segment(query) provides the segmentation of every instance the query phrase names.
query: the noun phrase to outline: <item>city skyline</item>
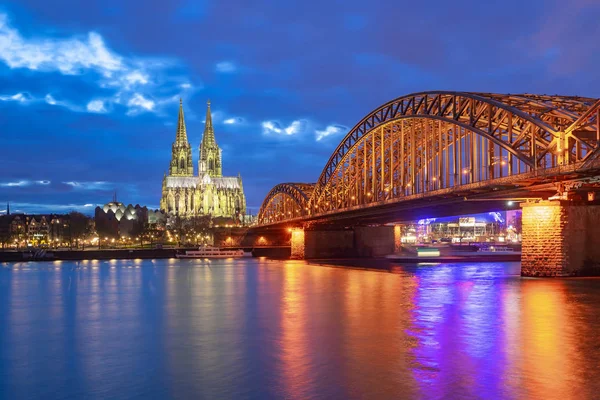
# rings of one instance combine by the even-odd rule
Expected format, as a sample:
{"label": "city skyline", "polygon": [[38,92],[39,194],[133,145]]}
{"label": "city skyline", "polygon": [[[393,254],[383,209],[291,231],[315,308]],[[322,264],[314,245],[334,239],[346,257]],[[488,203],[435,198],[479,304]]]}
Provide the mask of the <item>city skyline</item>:
{"label": "city skyline", "polygon": [[[59,212],[73,209],[91,214],[95,206],[109,200],[116,189],[123,202],[158,208],[162,177],[171,156],[168,150],[175,136],[179,98],[183,98],[190,141],[195,152],[202,136],[206,100],[212,99],[214,126],[222,149],[226,175],[243,175],[248,207],[255,214],[268,191],[280,181],[313,182],[347,131],[372,109],[400,95],[429,90],[447,90],[510,93],[526,92],[600,97],[600,78],[593,67],[600,61],[597,42],[600,7],[584,0],[569,3],[509,2],[498,8],[475,6],[470,2],[403,6],[402,22],[385,9],[347,1],[342,12],[337,5],[324,4],[317,14],[308,3],[295,7],[262,3],[251,9],[227,4],[189,2],[155,5],[138,2],[75,5],[64,7],[32,1],[10,2],[0,7],[0,100],[2,128],[3,171],[0,177],[0,213],[10,200],[12,212]],[[518,9],[521,19],[512,18]]]}

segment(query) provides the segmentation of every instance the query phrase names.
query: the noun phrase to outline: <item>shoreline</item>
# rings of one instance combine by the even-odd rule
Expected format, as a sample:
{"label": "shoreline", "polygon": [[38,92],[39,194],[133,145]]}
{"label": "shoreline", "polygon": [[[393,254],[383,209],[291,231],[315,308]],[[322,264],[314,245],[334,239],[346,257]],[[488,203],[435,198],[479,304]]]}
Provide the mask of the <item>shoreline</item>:
{"label": "shoreline", "polygon": [[[37,251],[0,251],[0,262],[45,261],[52,261],[56,260],[67,261],[101,260],[121,259],[125,260],[142,259],[163,259],[176,258],[176,254],[188,250],[195,250],[195,248],[171,248],[167,249],[114,249],[92,250],[62,250],[41,252]],[[520,253],[514,254],[487,254],[483,255],[473,254],[449,255],[434,257],[420,257],[409,255],[392,255],[385,257],[376,257],[371,260],[385,261],[392,263],[402,262],[407,263],[444,263],[477,262],[518,262],[522,259]],[[278,259],[287,259],[289,255],[279,251],[274,252],[255,249],[253,257],[264,257]],[[309,263],[324,261],[326,259],[307,259]],[[363,258],[367,261],[372,258]],[[333,258],[338,261],[343,259]]]}

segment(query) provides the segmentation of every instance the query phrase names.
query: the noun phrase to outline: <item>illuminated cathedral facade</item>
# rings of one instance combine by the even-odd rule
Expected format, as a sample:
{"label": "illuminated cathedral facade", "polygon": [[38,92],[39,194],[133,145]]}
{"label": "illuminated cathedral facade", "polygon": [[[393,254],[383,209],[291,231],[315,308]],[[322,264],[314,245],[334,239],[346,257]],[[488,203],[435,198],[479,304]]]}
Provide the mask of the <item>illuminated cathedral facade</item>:
{"label": "illuminated cathedral facade", "polygon": [[172,216],[179,216],[185,218],[206,215],[240,220],[246,212],[246,205],[241,176],[233,177],[222,177],[222,156],[221,151],[216,142],[209,101],[207,107],[205,127],[199,150],[198,175],[195,176],[192,155],[192,149],[188,141],[182,103],[180,100],[179,114],[175,141],[172,146],[172,152],[169,173],[164,175],[162,185],[162,195],[159,208]]}

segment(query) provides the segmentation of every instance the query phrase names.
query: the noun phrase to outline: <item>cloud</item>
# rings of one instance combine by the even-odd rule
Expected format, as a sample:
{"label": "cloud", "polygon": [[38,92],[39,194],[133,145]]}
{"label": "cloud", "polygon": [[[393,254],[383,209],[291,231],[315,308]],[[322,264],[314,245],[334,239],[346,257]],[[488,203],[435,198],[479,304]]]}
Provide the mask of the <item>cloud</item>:
{"label": "cloud", "polygon": [[31,184],[30,181],[22,180],[23,181],[8,182],[0,183],[0,187],[20,187],[27,186]]}
{"label": "cloud", "polygon": [[11,101],[24,103],[23,102],[31,101],[32,99],[31,95],[27,93],[20,93],[22,92],[11,95],[0,95],[0,101]]}
{"label": "cloud", "polygon": [[308,121],[302,120],[297,120],[293,121],[290,125],[284,126],[278,121],[272,120],[267,121],[263,121],[261,125],[263,129],[263,133],[267,135],[272,134],[290,136],[304,132],[307,122]]}
{"label": "cloud", "polygon": [[315,135],[316,141],[319,141],[329,136],[333,135],[337,135],[341,133],[346,133],[348,130],[348,128],[344,126],[340,125],[329,125],[323,130],[317,130],[315,131]]}
{"label": "cloud", "polygon": [[66,75],[78,74],[85,70],[91,69],[96,71],[105,77],[110,77],[115,73],[126,69],[123,58],[109,50],[104,43],[103,38],[95,32],[88,33],[87,38],[51,39],[52,38],[26,40],[16,29],[9,26],[7,14],[0,14],[0,59],[12,69],[21,68],[45,72],[56,71]]}
{"label": "cloud", "polygon": [[[46,204],[38,203],[32,203],[24,202],[26,203],[10,202],[11,210],[11,214],[18,213],[27,213],[31,214],[36,213],[64,213],[72,211],[79,211],[86,214],[91,214],[94,210],[95,204],[88,203],[84,204],[58,204],[44,203]],[[0,214],[6,213],[6,210],[0,210]]]}
{"label": "cloud", "polygon": [[288,126],[286,126],[277,120],[271,120],[263,121],[261,124],[263,130],[263,134],[268,135],[272,135],[285,137],[301,135],[310,132],[314,131],[316,141],[320,141],[329,136],[336,135],[347,132],[348,128],[342,125],[336,124],[327,125],[323,130],[314,129],[313,127],[315,123],[305,119],[293,120]]}
{"label": "cloud", "polygon": [[88,103],[86,108],[88,112],[99,113],[105,113],[108,111],[107,110],[103,101],[101,100],[93,100]]}
{"label": "cloud", "polygon": [[100,181],[85,182],[73,181],[62,182],[76,190],[105,190],[109,189],[111,185],[110,182]]}
{"label": "cloud", "polygon": [[24,92],[22,92],[12,95],[0,95],[0,101],[12,102],[25,103],[29,104],[32,103],[45,103],[49,105],[56,106],[61,106],[66,108],[72,111],[79,112],[85,111],[84,108],[78,106],[68,101],[58,100],[51,94],[47,94],[43,97],[35,97],[28,93]]}
{"label": "cloud", "polygon": [[48,185],[52,182],[48,180],[39,180],[35,181],[25,180],[18,180],[20,181],[16,181],[4,182],[0,183],[0,187],[24,187],[36,185],[44,185],[44,186]]}
{"label": "cloud", "polygon": [[226,119],[222,122],[225,124],[239,124],[244,122],[243,118],[239,117],[234,117]]}
{"label": "cloud", "polygon": [[131,108],[128,114],[135,113],[142,111],[153,111],[155,107],[155,101],[145,98],[141,93],[137,93],[128,101],[127,105]]}
{"label": "cloud", "polygon": [[124,78],[127,82],[132,85],[139,84],[144,85],[148,83],[149,79],[148,75],[142,73],[142,72],[138,71],[134,71],[124,76]]}
{"label": "cloud", "polygon": [[52,105],[56,105],[57,103],[53,96],[49,94],[48,93],[45,97],[45,101],[49,104]]}
{"label": "cloud", "polygon": [[[38,73],[57,73],[67,76],[85,76],[85,83],[95,85],[101,88],[115,90],[112,94],[106,95],[101,104],[98,100],[90,99],[85,106],[72,101],[57,101],[52,95],[40,96],[31,96],[23,92],[12,95],[0,95],[0,101],[10,101],[22,103],[39,100],[51,105],[60,105],[77,112],[105,113],[112,110],[111,103],[126,105],[128,115],[134,115],[142,111],[159,112],[157,105],[163,105],[169,102],[160,100],[161,95],[168,99],[180,90],[192,89],[192,85],[186,77],[182,75],[176,61],[165,59],[121,55],[111,49],[100,34],[92,31],[82,35],[74,35],[70,37],[26,37],[19,30],[12,26],[6,13],[0,12],[0,63],[4,63],[11,69],[24,69]],[[232,72],[233,63],[219,63],[225,72]],[[156,96],[156,101],[148,99]]]}
{"label": "cloud", "polygon": [[[82,112],[86,110],[82,107],[78,106],[68,101],[62,100],[58,100],[53,96],[50,94],[46,94],[46,95],[43,99],[43,101],[50,105],[55,106],[59,106],[64,107],[72,111],[78,112]],[[41,99],[35,99],[34,97],[33,101],[41,101]]]}
{"label": "cloud", "polygon": [[217,63],[215,67],[217,72],[222,73],[233,73],[237,71],[237,68],[235,64],[231,62],[227,61],[223,61],[218,63]]}

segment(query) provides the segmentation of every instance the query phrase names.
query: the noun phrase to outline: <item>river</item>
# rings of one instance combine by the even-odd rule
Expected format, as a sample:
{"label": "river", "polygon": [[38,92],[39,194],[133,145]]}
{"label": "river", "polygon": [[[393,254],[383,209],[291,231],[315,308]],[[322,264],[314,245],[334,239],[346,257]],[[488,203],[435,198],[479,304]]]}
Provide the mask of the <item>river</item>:
{"label": "river", "polygon": [[600,279],[531,279],[519,277],[519,263],[494,263],[391,266],[381,271],[309,265],[301,261],[277,261],[261,259],[229,260],[137,260],[70,262],[0,263],[0,399],[104,399],[108,398],[181,399],[258,399],[281,398],[301,399],[482,398],[598,398],[600,390]]}

